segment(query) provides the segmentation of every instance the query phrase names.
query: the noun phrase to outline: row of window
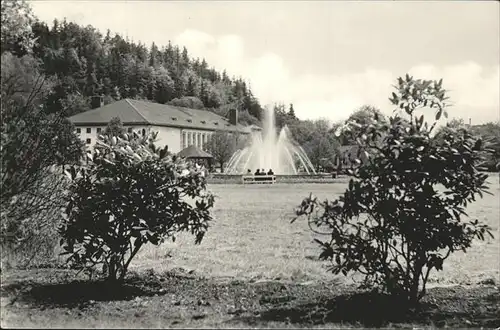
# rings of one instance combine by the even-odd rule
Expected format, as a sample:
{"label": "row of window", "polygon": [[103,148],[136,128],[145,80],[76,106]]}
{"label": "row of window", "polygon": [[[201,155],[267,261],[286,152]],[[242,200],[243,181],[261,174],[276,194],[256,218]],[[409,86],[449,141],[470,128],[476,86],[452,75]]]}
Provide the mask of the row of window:
{"label": "row of window", "polygon": [[[88,127],[87,129],[86,127],[86,133],[88,134],[92,133],[92,128]],[[96,133],[100,133],[102,132],[102,128],[101,127],[97,127],[96,129]],[[130,127],[127,129],[128,133],[132,133],[133,129],[133,127]],[[81,128],[76,128],[76,131],[79,135],[81,132]],[[145,130],[143,129],[142,131],[144,135]]]}
{"label": "row of window", "polygon": [[209,141],[211,134],[212,133],[190,132],[183,132],[182,135],[181,142],[182,148],[185,148],[192,145],[196,145],[199,149],[204,149],[205,144]]}
{"label": "row of window", "polygon": [[[92,128],[86,128],[86,133],[90,134],[92,132]],[[97,129],[96,127],[96,132],[99,133],[101,133],[102,129],[103,128],[98,127]],[[76,128],[76,131],[79,135],[81,132],[81,128]]]}

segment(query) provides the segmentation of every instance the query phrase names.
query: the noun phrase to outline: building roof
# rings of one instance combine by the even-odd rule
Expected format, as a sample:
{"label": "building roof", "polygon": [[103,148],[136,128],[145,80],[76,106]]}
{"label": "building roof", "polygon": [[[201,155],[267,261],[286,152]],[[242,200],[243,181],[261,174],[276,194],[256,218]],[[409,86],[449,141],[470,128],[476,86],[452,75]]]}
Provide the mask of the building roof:
{"label": "building roof", "polygon": [[188,158],[214,158],[210,154],[202,150],[195,145],[192,145],[182,150],[177,154],[179,157]]}
{"label": "building roof", "polygon": [[234,125],[230,124],[228,119],[220,116],[208,110],[198,110],[151,102],[139,100],[127,99],[122,100],[111,103],[96,109],[77,114],[68,119],[77,126],[86,126],[106,125],[112,118],[117,117],[122,121],[123,125],[149,125],[200,129],[214,131],[225,131],[247,133],[251,132],[248,128],[240,124]]}

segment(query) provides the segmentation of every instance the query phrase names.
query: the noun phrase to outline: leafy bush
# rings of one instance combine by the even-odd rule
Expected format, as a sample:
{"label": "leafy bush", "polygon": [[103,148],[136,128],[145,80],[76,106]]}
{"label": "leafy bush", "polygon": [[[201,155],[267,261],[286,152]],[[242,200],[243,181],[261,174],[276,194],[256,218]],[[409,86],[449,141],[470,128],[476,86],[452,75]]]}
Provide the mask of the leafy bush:
{"label": "leafy bush", "polygon": [[58,236],[57,231],[61,218],[60,210],[64,205],[63,200],[67,183],[61,176],[60,168],[52,167],[40,172],[41,177],[33,183],[28,191],[16,195],[8,206],[0,211],[2,219],[0,229],[0,242],[3,249],[2,254],[2,261],[5,266],[26,267],[50,263],[57,259]]}
{"label": "leafy bush", "polygon": [[[430,272],[434,269],[442,271],[444,261],[455,251],[461,250],[465,252],[475,238],[483,240],[486,233],[492,236],[490,228],[477,220],[467,221],[466,206],[487,191],[486,174],[479,173],[477,166],[481,161],[482,141],[473,137],[466,129],[443,134],[442,139],[435,139],[431,134],[436,123],[445,112],[445,90],[441,88],[442,81],[421,81],[407,75],[406,79],[398,78],[397,90],[390,100],[404,112],[400,115],[396,112],[386,123],[376,120],[363,126],[357,125],[357,141],[361,153],[369,159],[355,167],[349,172],[353,177],[343,195],[333,202],[327,200],[323,202],[312,196],[305,199],[297,210],[297,215],[307,215],[312,230],[331,236],[330,240],[325,242],[318,240],[322,247],[320,258],[332,261],[330,269],[334,274],[356,272],[364,275],[363,285],[380,288],[392,294],[404,297],[413,306],[423,297]],[[423,106],[436,110],[435,122],[429,127],[423,116],[416,116],[415,111]],[[349,131],[350,122],[344,128]],[[407,121],[402,115],[410,116]]]}
{"label": "leafy bush", "polygon": [[92,271],[96,265],[102,265],[110,281],[123,280],[131,261],[146,243],[158,245],[168,238],[175,240],[176,233],[187,230],[196,237],[195,242],[200,244],[211,219],[210,211],[214,200],[213,196],[206,191],[206,184],[198,169],[190,167],[181,160],[174,160],[165,149],[155,150],[152,136],[141,136],[134,133],[130,136],[124,133],[121,137],[101,136],[93,154],[88,154],[91,161],[87,167],[71,167],[65,172],[72,182],[64,215],[65,219],[60,229],[64,254],[70,254],[68,261],[78,269]]}
{"label": "leafy bush", "polygon": [[2,248],[2,261],[8,260],[10,264],[14,263],[21,266],[28,266],[32,261],[43,262],[45,258],[54,256],[53,250],[57,245],[57,228],[63,196],[66,184],[57,173],[63,165],[77,162],[83,154],[83,143],[74,133],[74,126],[60,114],[48,114],[42,102],[50,92],[52,85],[39,70],[39,65],[33,57],[26,55],[19,58],[5,51],[2,55],[1,87],[0,128],[1,137],[0,142],[0,215],[1,219],[0,232],[0,244]]}

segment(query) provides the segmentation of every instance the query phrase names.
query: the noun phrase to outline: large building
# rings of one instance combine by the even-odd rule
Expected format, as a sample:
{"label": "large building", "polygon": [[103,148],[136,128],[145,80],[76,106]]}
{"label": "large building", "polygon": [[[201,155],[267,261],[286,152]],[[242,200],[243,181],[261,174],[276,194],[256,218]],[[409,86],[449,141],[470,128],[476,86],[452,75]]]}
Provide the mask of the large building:
{"label": "large building", "polygon": [[89,148],[94,147],[98,135],[103,132],[112,118],[118,117],[128,132],[135,131],[141,133],[152,131],[158,131],[157,144],[162,147],[168,145],[169,152],[176,153],[189,146],[194,145],[202,149],[215,131],[222,131],[237,133],[249,134],[252,129],[237,122],[238,116],[237,110],[231,110],[229,120],[212,112],[204,110],[198,110],[155,103],[140,100],[124,99],[103,106],[102,98],[92,98],[93,109],[73,116],[68,119],[76,126],[76,132]]}

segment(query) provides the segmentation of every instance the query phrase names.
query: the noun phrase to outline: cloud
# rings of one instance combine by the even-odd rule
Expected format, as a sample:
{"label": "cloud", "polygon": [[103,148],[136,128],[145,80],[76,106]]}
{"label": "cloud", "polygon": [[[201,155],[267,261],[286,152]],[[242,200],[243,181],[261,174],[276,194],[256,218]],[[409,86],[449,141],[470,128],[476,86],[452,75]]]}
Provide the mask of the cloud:
{"label": "cloud", "polygon": [[[303,75],[296,75],[287,66],[283,58],[276,53],[265,52],[256,57],[251,57],[246,54],[244,40],[236,35],[214,36],[195,30],[186,30],[173,40],[176,44],[185,45],[193,56],[205,58],[209,64],[220,70],[226,69],[229,75],[240,76],[249,82],[254,93],[264,105],[280,102],[294,103],[297,115],[301,118],[307,119],[326,118],[334,121],[344,119],[356,108],[364,104],[370,104],[379,107],[386,113],[393,111],[388,99],[394,80],[401,74],[378,68],[370,68],[342,75],[327,75],[319,73],[311,73]],[[465,62],[456,65],[437,67],[431,64],[418,64],[408,70],[410,74],[423,79],[443,79],[444,87],[450,90],[449,95],[454,104],[449,116],[467,119],[474,113],[474,123],[499,119],[499,80],[499,66],[485,68],[474,62]]]}

